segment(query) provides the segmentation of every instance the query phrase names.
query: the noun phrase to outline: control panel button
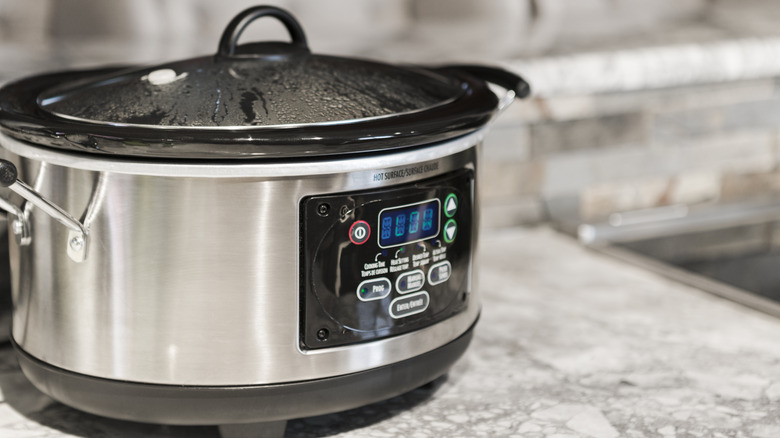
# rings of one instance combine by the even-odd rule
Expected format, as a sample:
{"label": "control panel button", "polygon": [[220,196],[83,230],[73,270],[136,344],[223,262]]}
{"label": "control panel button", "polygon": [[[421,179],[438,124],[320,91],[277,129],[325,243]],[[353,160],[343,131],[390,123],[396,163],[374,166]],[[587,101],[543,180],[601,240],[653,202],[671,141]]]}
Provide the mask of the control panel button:
{"label": "control panel button", "polygon": [[424,312],[428,307],[430,300],[429,293],[422,291],[410,295],[406,295],[395,299],[391,302],[389,310],[392,318],[397,319]]}
{"label": "control panel button", "polygon": [[446,281],[450,278],[452,268],[451,267],[451,263],[448,261],[442,261],[432,265],[428,273],[428,282],[432,285],[436,285],[442,283]]}
{"label": "control panel button", "polygon": [[451,192],[446,198],[444,204],[444,212],[447,218],[452,218],[456,212],[458,207],[458,199],[456,195]]}
{"label": "control panel button", "polygon": [[447,221],[444,227],[444,241],[447,243],[452,243],[457,235],[457,223],[453,218]]}
{"label": "control panel button", "polygon": [[371,233],[371,229],[369,225],[366,221],[360,220],[353,223],[349,230],[349,238],[351,242],[357,245],[361,245],[368,241]]}
{"label": "control panel button", "polygon": [[396,281],[396,289],[400,294],[404,294],[416,291],[422,289],[425,283],[425,273],[421,270],[414,270],[400,275]]}
{"label": "control panel button", "polygon": [[388,296],[391,291],[391,283],[389,279],[385,278],[375,278],[373,279],[365,280],[357,287],[357,296],[362,301],[370,301],[382,299]]}

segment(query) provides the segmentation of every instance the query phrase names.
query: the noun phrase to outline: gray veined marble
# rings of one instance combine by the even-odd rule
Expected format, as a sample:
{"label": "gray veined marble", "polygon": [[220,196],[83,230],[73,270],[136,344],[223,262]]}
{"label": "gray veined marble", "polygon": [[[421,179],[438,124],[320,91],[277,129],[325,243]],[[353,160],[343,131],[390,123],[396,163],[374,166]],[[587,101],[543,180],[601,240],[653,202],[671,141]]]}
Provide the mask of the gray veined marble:
{"label": "gray veined marble", "polygon": [[[556,437],[741,437],[774,438],[780,434],[780,321],[582,248],[569,238],[543,227],[486,232],[481,242],[480,265],[484,307],[472,346],[447,376],[421,388],[391,400],[340,413],[289,421],[286,437]],[[34,389],[19,372],[9,346],[0,349],[0,436],[7,438],[48,437],[218,437],[217,427],[174,427],[125,422],[88,415],[56,403]]]}

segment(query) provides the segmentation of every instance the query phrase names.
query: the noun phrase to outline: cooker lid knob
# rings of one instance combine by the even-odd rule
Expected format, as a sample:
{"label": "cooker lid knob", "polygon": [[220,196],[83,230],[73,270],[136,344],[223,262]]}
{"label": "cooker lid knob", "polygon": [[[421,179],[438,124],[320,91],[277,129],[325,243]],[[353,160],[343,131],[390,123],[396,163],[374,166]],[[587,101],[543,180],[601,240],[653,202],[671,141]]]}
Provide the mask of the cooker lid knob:
{"label": "cooker lid knob", "polygon": [[[272,6],[256,6],[245,10],[234,17],[226,27],[221,37],[218,48],[217,56],[226,57],[243,57],[264,55],[288,52],[309,52],[306,37],[300,24],[288,11]],[[242,46],[237,46],[238,39],[249,24],[258,19],[266,16],[277,18],[285,27],[289,33],[292,40],[290,44],[268,43],[270,42],[249,44]]]}

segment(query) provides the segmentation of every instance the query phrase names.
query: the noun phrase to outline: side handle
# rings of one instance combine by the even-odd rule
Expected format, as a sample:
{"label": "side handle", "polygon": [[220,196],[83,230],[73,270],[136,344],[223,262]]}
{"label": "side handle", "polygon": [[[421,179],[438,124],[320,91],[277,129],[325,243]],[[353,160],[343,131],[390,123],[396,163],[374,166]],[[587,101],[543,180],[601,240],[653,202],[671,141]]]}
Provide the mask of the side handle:
{"label": "side handle", "polygon": [[[18,178],[18,172],[16,166],[9,161],[0,158],[0,186],[8,188],[13,191],[63,225],[69,230],[67,248],[68,255],[74,262],[82,262],[86,257],[88,228],[63,209],[50,201]],[[20,214],[20,209],[7,202],[0,202],[1,208],[17,216],[17,221],[25,222],[24,216]]]}
{"label": "side handle", "polygon": [[517,98],[524,98],[529,96],[531,90],[529,85],[523,78],[516,74],[502,68],[489,66],[463,64],[465,65],[449,65],[443,68],[457,71],[461,71],[508,90],[514,91]]}
{"label": "side handle", "polygon": [[516,74],[502,68],[482,65],[460,64],[443,66],[433,69],[442,73],[453,72],[461,72],[505,89],[506,93],[499,101],[498,109],[500,114],[507,107],[517,98],[525,98],[529,96],[531,92],[530,86],[523,78]]}

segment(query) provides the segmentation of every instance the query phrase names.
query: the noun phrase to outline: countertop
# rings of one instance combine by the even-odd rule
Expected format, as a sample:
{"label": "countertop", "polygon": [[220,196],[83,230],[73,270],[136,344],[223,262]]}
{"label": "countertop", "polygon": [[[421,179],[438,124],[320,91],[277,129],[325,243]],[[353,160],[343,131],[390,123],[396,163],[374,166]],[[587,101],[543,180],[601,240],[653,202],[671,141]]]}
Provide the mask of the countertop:
{"label": "countertop", "polygon": [[[582,247],[575,240],[544,227],[486,231],[482,236],[479,268],[483,310],[471,347],[444,378],[402,396],[346,412],[288,421],[286,437],[478,437],[738,437],[777,438],[780,432],[780,321]],[[10,346],[0,347],[0,436],[7,438],[48,437],[218,437],[217,427],[170,427],[124,422],[92,416],[61,405],[38,392],[21,376]]]}

